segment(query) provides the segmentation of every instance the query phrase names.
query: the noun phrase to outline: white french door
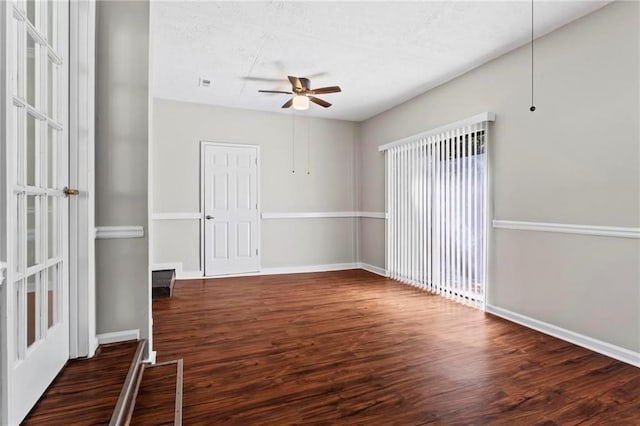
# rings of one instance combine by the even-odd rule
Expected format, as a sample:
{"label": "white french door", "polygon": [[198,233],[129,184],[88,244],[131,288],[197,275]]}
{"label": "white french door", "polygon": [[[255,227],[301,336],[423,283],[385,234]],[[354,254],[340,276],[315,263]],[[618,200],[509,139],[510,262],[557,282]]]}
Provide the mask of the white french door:
{"label": "white french door", "polygon": [[204,142],[202,146],[203,198],[205,276],[257,272],[260,267],[258,246],[259,238],[258,196],[259,192],[258,175],[258,146],[212,144]]}
{"label": "white french door", "polygon": [[69,350],[68,277],[68,204],[63,186],[68,182],[68,142],[67,123],[68,101],[68,1],[53,1],[17,0],[2,4],[7,31],[6,44],[7,91],[5,100],[6,173],[7,237],[7,277],[3,303],[6,310],[5,337],[7,345],[3,348],[6,368],[5,422],[19,424],[68,360]]}

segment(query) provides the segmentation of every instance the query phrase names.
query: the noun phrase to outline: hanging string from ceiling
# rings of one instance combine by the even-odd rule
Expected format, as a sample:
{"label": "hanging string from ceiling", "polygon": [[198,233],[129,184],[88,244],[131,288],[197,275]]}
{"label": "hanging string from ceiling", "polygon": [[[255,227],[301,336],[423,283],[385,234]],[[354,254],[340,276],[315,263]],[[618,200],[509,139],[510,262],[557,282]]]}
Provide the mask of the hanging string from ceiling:
{"label": "hanging string from ceiling", "polygon": [[533,112],[537,109],[534,104],[534,0],[531,0],[531,102],[530,111]]}
{"label": "hanging string from ceiling", "polygon": [[310,175],[310,131],[311,123],[309,118],[307,118],[307,175]]}
{"label": "hanging string from ceiling", "polygon": [[292,112],[291,114],[292,120],[292,136],[291,140],[292,146],[292,151],[291,166],[292,174],[295,174],[295,116]]}

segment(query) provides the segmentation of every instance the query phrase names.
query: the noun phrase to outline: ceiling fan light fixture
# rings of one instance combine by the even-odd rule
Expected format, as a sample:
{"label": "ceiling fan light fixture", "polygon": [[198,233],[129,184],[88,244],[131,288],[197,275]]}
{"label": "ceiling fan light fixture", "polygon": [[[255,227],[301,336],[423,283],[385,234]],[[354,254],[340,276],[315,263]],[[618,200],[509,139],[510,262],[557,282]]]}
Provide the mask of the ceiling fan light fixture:
{"label": "ceiling fan light fixture", "polygon": [[286,109],[292,107],[296,110],[307,110],[309,107],[310,101],[324,108],[330,107],[331,103],[317,97],[314,95],[336,93],[341,92],[341,88],[338,86],[331,86],[312,89],[308,78],[289,76],[288,77],[292,87],[291,91],[275,90],[257,90],[261,93],[280,94],[294,95],[281,106],[282,109]]}
{"label": "ceiling fan light fixture", "polygon": [[293,101],[292,105],[293,109],[298,110],[307,110],[309,107],[309,99],[307,96],[303,95],[296,95],[293,97]]}

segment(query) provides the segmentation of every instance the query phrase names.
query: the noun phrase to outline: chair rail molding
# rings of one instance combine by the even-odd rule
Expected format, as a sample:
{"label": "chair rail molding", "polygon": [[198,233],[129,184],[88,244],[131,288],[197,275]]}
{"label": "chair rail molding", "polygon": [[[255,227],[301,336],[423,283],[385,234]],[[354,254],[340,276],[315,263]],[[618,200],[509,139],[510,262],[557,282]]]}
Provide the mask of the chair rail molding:
{"label": "chair rail molding", "polygon": [[535,222],[500,220],[493,220],[493,227],[497,229],[506,229],[526,231],[535,231],[586,235],[612,237],[629,238],[640,238],[640,228],[630,227],[597,226],[591,225],[563,224],[555,223]]}
{"label": "chair rail molding", "polygon": [[379,219],[387,219],[388,215],[387,213],[383,212],[382,212],[361,211],[356,213],[358,213],[358,217],[364,218]]}
{"label": "chair rail molding", "polygon": [[[377,219],[386,219],[386,212],[358,211],[333,211],[331,212],[265,212],[261,213],[261,219],[283,219],[338,218],[357,218],[359,217]],[[202,220],[202,212],[166,212],[164,213],[153,213],[151,219],[157,221],[180,220]]]}
{"label": "chair rail molding", "polygon": [[143,226],[101,226],[95,228],[95,235],[96,239],[113,239],[136,238],[140,238],[144,237],[144,230]]}
{"label": "chair rail molding", "polygon": [[346,211],[334,211],[332,212],[264,212],[260,215],[262,219],[302,219],[325,218],[357,218],[361,217],[368,218],[385,219],[387,215],[383,212]]}
{"label": "chair rail molding", "polygon": [[202,214],[199,212],[170,212],[166,213],[153,213],[151,218],[154,220],[198,220],[202,219]]}

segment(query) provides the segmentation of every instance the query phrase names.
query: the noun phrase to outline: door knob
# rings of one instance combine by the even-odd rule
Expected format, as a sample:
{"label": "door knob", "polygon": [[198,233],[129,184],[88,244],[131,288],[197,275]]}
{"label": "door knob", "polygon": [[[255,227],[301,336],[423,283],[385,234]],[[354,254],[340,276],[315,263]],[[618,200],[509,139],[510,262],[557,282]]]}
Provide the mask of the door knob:
{"label": "door knob", "polygon": [[71,196],[72,195],[79,195],[79,191],[78,189],[74,189],[67,187],[66,186],[63,190],[64,195],[67,197]]}
{"label": "door knob", "polygon": [[205,219],[206,218],[208,220],[214,219],[214,217],[210,215],[206,215]]}

